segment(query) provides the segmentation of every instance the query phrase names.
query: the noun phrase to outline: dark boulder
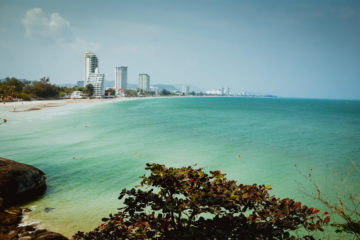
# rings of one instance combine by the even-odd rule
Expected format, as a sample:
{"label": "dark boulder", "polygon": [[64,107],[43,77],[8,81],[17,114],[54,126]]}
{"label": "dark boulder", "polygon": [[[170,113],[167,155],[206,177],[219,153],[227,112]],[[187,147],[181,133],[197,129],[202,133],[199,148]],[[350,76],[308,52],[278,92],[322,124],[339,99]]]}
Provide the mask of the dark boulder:
{"label": "dark boulder", "polygon": [[50,232],[47,231],[45,232],[35,235],[33,239],[36,240],[67,240],[67,238],[66,238],[62,235],[58,233]]}
{"label": "dark boulder", "polygon": [[8,206],[25,202],[26,201],[32,200],[38,197],[44,193],[46,189],[46,177],[45,173],[38,169],[32,166],[7,159],[0,157],[0,209],[2,206]]}
{"label": "dark boulder", "polygon": [[13,205],[12,207],[5,209],[0,209],[0,239],[3,240],[69,240],[62,235],[58,233],[51,232],[45,229],[36,229],[36,226],[31,225],[19,226],[21,222],[22,216],[22,209]]}
{"label": "dark boulder", "polygon": [[[36,226],[30,225],[20,226],[23,210],[20,208],[12,205],[21,203],[26,201],[33,200],[43,194],[46,189],[46,176],[44,172],[32,166],[0,157],[0,240],[67,240],[67,238],[58,233],[51,232],[45,229],[36,229]],[[29,209],[24,209],[24,213],[30,211]]]}

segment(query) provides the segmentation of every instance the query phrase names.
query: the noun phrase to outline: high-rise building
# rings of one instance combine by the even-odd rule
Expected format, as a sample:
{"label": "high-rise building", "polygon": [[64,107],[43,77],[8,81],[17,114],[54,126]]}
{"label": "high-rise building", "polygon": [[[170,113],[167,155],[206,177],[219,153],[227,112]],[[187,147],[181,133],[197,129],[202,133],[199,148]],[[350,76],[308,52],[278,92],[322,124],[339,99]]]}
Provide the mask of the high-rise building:
{"label": "high-rise building", "polygon": [[138,88],[141,90],[146,91],[150,91],[150,76],[147,74],[139,74],[139,83]]}
{"label": "high-rise building", "polygon": [[88,79],[88,83],[86,84],[92,84],[94,87],[94,92],[93,96],[96,97],[100,97],[104,96],[105,89],[104,88],[104,81],[105,75],[101,73],[100,74],[97,67],[94,72],[95,73],[89,73]]}
{"label": "high-rise building", "polygon": [[155,95],[158,95],[158,88],[153,86],[150,86],[150,91],[155,93]]}
{"label": "high-rise building", "polygon": [[182,92],[184,95],[188,95],[189,93],[189,86],[185,85],[183,86],[182,87]]}
{"label": "high-rise building", "polygon": [[225,91],[225,95],[227,95],[227,96],[231,95],[231,91],[229,87],[227,87]]}
{"label": "high-rise building", "polygon": [[94,53],[89,52],[85,52],[85,69],[84,84],[85,88],[89,83],[88,82],[89,74],[94,73],[95,73],[95,69],[99,68],[98,67],[98,59]]}
{"label": "high-rise building", "polygon": [[126,66],[122,66],[120,67],[116,67],[115,70],[115,88],[116,94],[118,94],[120,89],[127,89],[127,68]]}

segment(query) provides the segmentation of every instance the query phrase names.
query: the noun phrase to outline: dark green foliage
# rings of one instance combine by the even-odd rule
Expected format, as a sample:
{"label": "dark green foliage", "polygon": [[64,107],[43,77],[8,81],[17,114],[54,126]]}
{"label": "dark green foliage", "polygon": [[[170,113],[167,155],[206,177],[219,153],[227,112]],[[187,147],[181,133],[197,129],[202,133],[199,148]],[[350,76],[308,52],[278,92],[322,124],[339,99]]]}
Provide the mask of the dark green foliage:
{"label": "dark green foliage", "polygon": [[10,90],[13,90],[15,92],[21,92],[25,85],[24,83],[20,81],[13,77],[11,78],[6,78],[5,83],[5,85],[10,86],[8,87],[13,88]]}
{"label": "dark green foliage", "polygon": [[92,96],[94,93],[94,86],[91,84],[87,84],[89,85],[86,85],[85,89],[87,94],[90,96]]}
{"label": "dark green foliage", "polygon": [[109,95],[114,96],[116,94],[115,89],[111,88],[107,89],[106,91]]}
{"label": "dark green foliage", "polygon": [[337,228],[336,231],[338,233],[347,232],[345,233],[355,234],[353,235],[357,238],[355,239],[360,239],[360,221],[356,222],[354,219],[353,221],[341,224],[333,224],[331,225]]}
{"label": "dark green foliage", "polygon": [[59,96],[62,97],[66,95],[72,95],[70,94],[74,91],[84,91],[85,88],[77,86],[71,87],[71,88],[64,86],[60,86],[62,87],[58,87],[59,91]]}
{"label": "dark green foliage", "polygon": [[171,95],[171,92],[165,89],[163,89],[160,93],[160,95],[165,96]]}
{"label": "dark green foliage", "polygon": [[132,90],[128,89],[125,91],[125,96],[128,97],[136,97],[138,93],[136,90]]}
{"label": "dark green foliage", "polygon": [[0,95],[8,99],[16,99],[31,100],[31,98],[38,98],[42,99],[47,98],[54,98],[58,97],[59,91],[58,87],[50,83],[49,77],[44,77],[39,80],[41,81],[28,82],[30,81],[20,81],[13,77],[11,78],[6,78],[4,82],[0,82]]}
{"label": "dark green foliage", "polygon": [[27,94],[23,92],[19,93],[18,97],[22,99],[22,100],[29,101],[31,100],[31,97]]}
{"label": "dark green foliage", "polygon": [[[119,209],[118,213],[103,219],[104,224],[89,233],[78,232],[73,239],[191,239],[296,239],[291,235],[293,230],[303,228],[309,231],[319,230],[323,231],[322,225],[327,222],[318,215],[320,210],[301,205],[301,203],[288,198],[280,199],[269,195],[268,190],[271,186],[257,185],[248,185],[238,184],[234,181],[226,179],[224,174],[219,171],[214,171],[207,174],[200,169],[195,169],[191,167],[175,168],[167,168],[163,165],[155,164],[147,164],[146,169],[151,171],[150,177],[143,176],[140,186],[129,190],[123,189],[118,199],[124,199],[125,206]],[[313,239],[313,236],[306,235],[303,239]]]}
{"label": "dark green foliage", "polygon": [[50,81],[49,77],[43,77],[39,80],[44,83],[49,83]]}
{"label": "dark green foliage", "polygon": [[54,98],[58,97],[59,91],[58,87],[49,83],[49,81],[43,80],[39,81],[36,81],[31,84],[33,85],[29,85],[25,87],[24,92],[28,94],[33,95],[38,98],[43,98],[41,99],[50,98]]}
{"label": "dark green foliage", "polygon": [[21,93],[25,85],[26,84],[22,82],[13,77],[11,78],[10,79],[9,77],[4,80],[6,81],[0,82],[0,95],[6,96],[17,97],[18,94]]}

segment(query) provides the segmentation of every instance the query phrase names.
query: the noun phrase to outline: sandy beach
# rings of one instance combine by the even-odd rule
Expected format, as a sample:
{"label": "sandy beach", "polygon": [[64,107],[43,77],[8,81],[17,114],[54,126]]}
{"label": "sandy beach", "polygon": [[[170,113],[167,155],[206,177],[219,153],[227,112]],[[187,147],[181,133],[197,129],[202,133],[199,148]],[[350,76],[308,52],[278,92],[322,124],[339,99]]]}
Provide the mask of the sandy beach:
{"label": "sandy beach", "polygon": [[165,98],[169,97],[119,97],[117,98],[89,99],[69,99],[47,100],[21,101],[7,102],[6,103],[0,102],[0,126],[6,124],[15,120],[19,120],[26,116],[35,116],[46,115],[52,109],[60,112],[66,109],[73,108],[81,108],[92,105],[109,103],[144,99]]}
{"label": "sandy beach", "polygon": [[3,110],[7,109],[11,112],[20,112],[33,111],[40,110],[44,108],[54,107],[58,107],[70,104],[95,103],[104,102],[125,101],[133,99],[138,99],[136,98],[110,98],[108,99],[69,99],[49,100],[45,100],[25,101],[21,101],[11,102],[1,103],[0,105],[0,109],[4,109]]}
{"label": "sandy beach", "polygon": [[55,108],[61,111],[61,109],[65,108],[82,108],[85,104],[86,106],[105,103],[126,101],[140,99],[144,99],[139,97],[127,98],[122,97],[122,98],[96,99],[70,99],[48,100],[22,101],[0,103],[0,125],[6,124],[16,119],[18,120],[26,115],[30,114],[36,116],[42,113],[47,114],[48,110]]}
{"label": "sandy beach", "polygon": [[[5,102],[6,103],[0,102],[0,113],[9,112],[25,112],[36,111],[41,110],[46,108],[59,107],[71,104],[89,104],[100,103],[117,102],[134,100],[143,99],[166,98],[176,98],[180,96],[161,96],[163,97],[156,96],[158,97],[123,97],[113,98],[91,99],[68,99],[46,100],[23,101]],[[182,98],[185,97],[194,97],[192,96],[181,96]]]}

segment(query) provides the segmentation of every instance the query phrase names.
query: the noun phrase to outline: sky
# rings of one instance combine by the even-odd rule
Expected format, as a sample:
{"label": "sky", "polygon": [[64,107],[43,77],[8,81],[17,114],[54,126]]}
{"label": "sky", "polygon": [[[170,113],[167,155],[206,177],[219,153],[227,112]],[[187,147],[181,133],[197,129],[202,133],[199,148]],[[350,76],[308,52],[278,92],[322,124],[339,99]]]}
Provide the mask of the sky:
{"label": "sky", "polygon": [[148,73],[151,78],[151,84],[174,84],[195,86],[202,89],[217,89],[228,86],[234,93],[243,91],[260,94],[271,94],[283,97],[351,99],[360,99],[360,0],[280,0],[276,1],[208,0],[106,0],[102,1],[82,0],[0,0],[0,78],[11,76],[33,80],[49,75],[52,83],[75,83],[84,78],[84,51],[94,52],[99,57],[99,69],[110,82],[114,80],[114,68],[118,66],[128,66],[128,82],[138,83],[138,73]]}

